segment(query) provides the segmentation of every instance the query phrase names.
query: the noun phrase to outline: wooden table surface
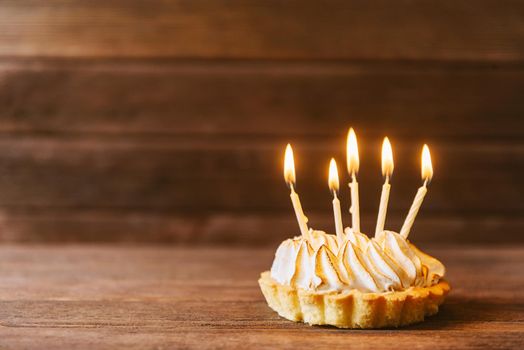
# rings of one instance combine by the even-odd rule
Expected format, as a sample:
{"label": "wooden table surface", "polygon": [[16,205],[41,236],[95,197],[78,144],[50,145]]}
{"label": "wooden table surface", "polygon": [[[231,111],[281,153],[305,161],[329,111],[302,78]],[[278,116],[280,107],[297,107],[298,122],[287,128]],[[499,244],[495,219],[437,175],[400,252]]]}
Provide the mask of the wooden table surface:
{"label": "wooden table surface", "polygon": [[274,249],[251,249],[96,246],[1,246],[0,251],[0,349],[47,348],[60,349],[83,348],[303,348],[310,346],[317,348],[412,348],[445,349],[468,348],[524,348],[524,247],[493,248],[481,247],[462,249],[440,247],[426,250],[442,259],[446,265],[453,290],[439,314],[418,325],[396,330],[343,330],[327,327],[312,327],[282,319],[267,307],[257,284],[258,274],[270,266]]}

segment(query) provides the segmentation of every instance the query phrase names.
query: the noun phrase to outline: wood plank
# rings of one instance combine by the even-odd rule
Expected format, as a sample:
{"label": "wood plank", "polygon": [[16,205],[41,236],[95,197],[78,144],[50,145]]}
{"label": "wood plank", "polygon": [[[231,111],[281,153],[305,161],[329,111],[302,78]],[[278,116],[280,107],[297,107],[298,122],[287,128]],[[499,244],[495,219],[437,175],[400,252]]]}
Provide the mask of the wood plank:
{"label": "wood plank", "polygon": [[82,133],[174,135],[200,134],[209,135],[223,134],[230,135],[333,136],[342,135],[350,124],[356,127],[360,136],[381,137],[385,134],[395,137],[419,140],[437,137],[482,140],[491,139],[522,140],[524,129],[522,95],[524,88],[524,70],[520,67],[504,67],[457,65],[448,66],[407,64],[283,63],[224,63],[122,62],[54,60],[36,60],[20,61],[6,60],[0,63],[0,101],[2,105],[1,132]]}
{"label": "wood plank", "polygon": [[133,57],[220,58],[278,59],[435,60],[492,61],[497,62],[522,61],[524,53],[524,22],[522,2],[513,0],[453,1],[441,1],[429,0],[415,3],[405,0],[392,3],[388,1],[325,1],[321,4],[313,1],[250,1],[232,0],[225,3],[208,0],[145,1],[99,0],[90,2],[53,0],[43,3],[39,1],[2,1],[0,9],[0,56]]}
{"label": "wood plank", "polygon": [[[45,208],[22,211],[2,208],[0,226],[1,233],[0,242],[47,243],[76,243],[81,242],[130,243],[134,244],[153,243],[181,244],[191,246],[275,246],[284,239],[300,234],[291,208],[286,208],[278,212],[229,212],[192,213],[144,211],[77,210],[61,210]],[[523,243],[524,219],[517,215],[462,215],[452,214],[438,215],[421,211],[409,239],[417,244],[453,244],[459,246],[467,246],[485,244],[502,245]],[[333,214],[327,211],[315,212],[307,211],[311,227],[333,233]],[[387,228],[398,231],[407,212],[390,211],[388,217]],[[372,234],[376,220],[374,213],[362,213],[362,230]],[[349,224],[349,216],[345,211],[343,217],[344,223]]]}
{"label": "wood plank", "polygon": [[[436,330],[425,332],[418,330],[402,332],[398,331],[378,331],[346,332],[324,329],[318,331],[299,329],[283,332],[279,329],[269,330],[255,326],[248,332],[243,329],[213,329],[204,331],[180,328],[163,332],[137,327],[115,327],[111,328],[98,326],[91,328],[39,328],[35,335],[33,328],[8,328],[2,331],[4,342],[28,349],[40,349],[43,343],[57,349],[83,348],[95,346],[99,349],[133,349],[156,348],[209,349],[243,348],[258,349],[294,349],[298,346],[306,347],[314,342],[333,349],[347,349],[348,338],[351,339],[352,349],[404,349],[406,343],[417,344],[418,349],[430,349],[435,346],[444,349],[476,349],[488,346],[492,349],[519,349],[522,345],[521,334],[517,331],[504,331],[474,332],[454,331],[443,336]],[[212,344],[202,339],[213,339]]]}
{"label": "wood plank", "polygon": [[[256,284],[259,272],[269,267],[275,249],[199,249],[152,247],[65,246],[1,246],[0,252],[0,330],[2,345],[8,348],[83,348],[87,347],[108,348],[178,347],[187,348],[247,347],[254,348],[294,348],[317,342],[338,349],[347,348],[348,336],[357,348],[405,348],[406,342],[419,349],[439,347],[445,349],[489,347],[495,349],[519,348],[523,345],[524,317],[524,275],[511,272],[524,269],[523,247],[503,248],[430,248],[425,250],[444,261],[453,290],[438,315],[430,318],[421,324],[396,330],[343,331],[326,327],[312,327],[283,320],[268,308]],[[478,281],[479,268],[483,271],[481,285]]]}
{"label": "wood plank", "polygon": [[[193,138],[144,139],[136,140],[113,138],[84,138],[24,137],[0,137],[0,172],[0,206],[8,208],[117,208],[157,210],[167,212],[177,212],[284,210],[289,210],[288,190],[282,178],[282,153],[285,141],[222,138],[201,140]],[[517,144],[501,144],[455,143],[431,144],[436,174],[422,212],[439,213],[515,214],[523,211],[522,193],[524,189],[520,177],[524,147]],[[330,156],[336,156],[341,167],[341,182],[348,180],[343,171],[344,136],[340,141],[329,138],[306,138],[295,141],[297,166],[297,185],[305,210],[329,210],[331,198],[327,186],[326,175]],[[390,203],[391,210],[404,211],[408,209],[420,184],[420,144],[394,141],[396,166]],[[380,141],[361,138],[361,170],[359,175],[362,211],[376,212],[382,182],[379,157]],[[343,207],[347,207],[347,190],[342,190],[341,197]]]}

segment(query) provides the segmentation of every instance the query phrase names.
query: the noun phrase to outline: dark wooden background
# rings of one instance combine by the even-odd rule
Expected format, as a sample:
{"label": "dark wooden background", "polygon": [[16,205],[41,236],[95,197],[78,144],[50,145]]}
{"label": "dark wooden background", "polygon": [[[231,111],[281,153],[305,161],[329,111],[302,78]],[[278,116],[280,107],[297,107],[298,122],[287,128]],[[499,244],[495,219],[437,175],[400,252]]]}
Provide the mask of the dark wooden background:
{"label": "dark wooden background", "polygon": [[[421,143],[428,142],[434,158],[435,176],[411,237],[416,242],[471,244],[524,244],[524,2],[520,1],[299,1],[133,0],[59,1],[0,0],[0,240],[22,242],[170,242],[179,244],[270,245],[298,232],[282,175],[283,150],[288,141],[294,145],[297,164],[298,190],[312,226],[332,231],[331,197],[327,188],[328,158],[335,156],[343,170],[346,128],[356,127],[361,151],[361,208],[364,231],[373,230],[381,185],[380,142],[388,134],[393,144],[396,164],[387,227],[398,230],[420,183],[419,158]],[[343,184],[342,201],[346,211],[349,190]]]}

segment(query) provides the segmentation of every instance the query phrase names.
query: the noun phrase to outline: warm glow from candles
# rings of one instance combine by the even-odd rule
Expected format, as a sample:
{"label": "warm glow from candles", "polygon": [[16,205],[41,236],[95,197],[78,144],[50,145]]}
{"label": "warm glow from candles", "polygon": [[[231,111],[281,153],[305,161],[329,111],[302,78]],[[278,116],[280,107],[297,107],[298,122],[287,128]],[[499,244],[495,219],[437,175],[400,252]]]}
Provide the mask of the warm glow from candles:
{"label": "warm glow from candles", "polygon": [[354,128],[350,128],[347,139],[347,165],[348,171],[350,175],[354,175],[358,173],[359,167],[359,158],[357,140],[356,135],[353,129]]}
{"label": "warm glow from candles", "polygon": [[430,152],[428,146],[424,144],[422,152],[421,178],[425,181],[431,181],[431,180],[433,176],[433,170]]}
{"label": "warm glow from candles", "polygon": [[330,162],[329,171],[329,182],[328,180],[329,185],[329,189],[333,192],[338,192],[339,188],[339,179],[336,161],[333,157]]}
{"label": "warm glow from candles", "polygon": [[292,148],[290,144],[287,144],[286,151],[285,149],[284,170],[284,176],[286,183],[290,186],[294,185],[295,181],[296,181],[295,170],[293,152]]}
{"label": "warm glow from candles", "polygon": [[385,177],[389,177],[392,175],[394,167],[392,148],[390,143],[388,137],[385,137],[382,146],[382,175]]}

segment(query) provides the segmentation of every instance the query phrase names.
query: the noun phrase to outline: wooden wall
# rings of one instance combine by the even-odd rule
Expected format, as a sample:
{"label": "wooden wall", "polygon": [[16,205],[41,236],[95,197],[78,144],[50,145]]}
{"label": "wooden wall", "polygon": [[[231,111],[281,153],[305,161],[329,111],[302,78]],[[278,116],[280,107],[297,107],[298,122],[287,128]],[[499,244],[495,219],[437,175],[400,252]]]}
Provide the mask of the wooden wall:
{"label": "wooden wall", "polygon": [[[414,242],[524,244],[524,3],[520,1],[331,1],[151,0],[41,1],[0,1],[0,240],[31,242],[167,242],[188,244],[269,245],[298,232],[282,175],[283,150],[288,141],[294,145],[297,164],[298,189],[312,226],[332,231],[331,202],[326,180],[329,157],[335,156],[343,170],[346,128],[356,127],[361,149],[361,209],[365,231],[374,228],[380,188],[380,145],[383,135],[391,136],[396,163],[387,227],[398,230],[419,184],[419,155],[422,142],[430,143],[436,173],[412,236]],[[342,202],[347,209],[348,188],[343,185]]]}

